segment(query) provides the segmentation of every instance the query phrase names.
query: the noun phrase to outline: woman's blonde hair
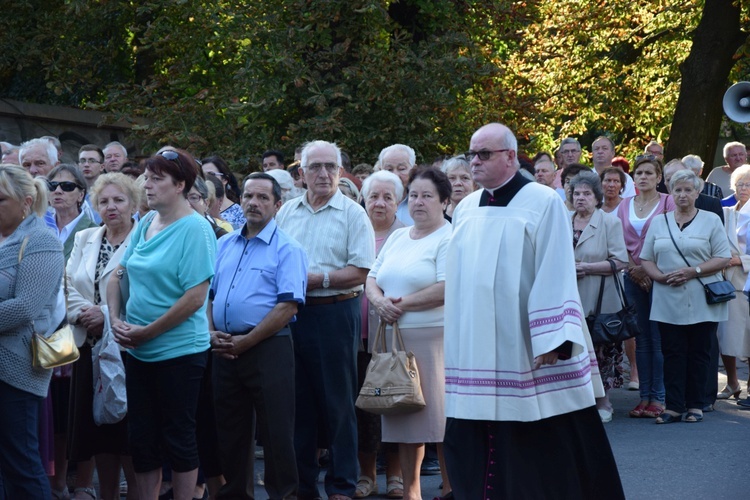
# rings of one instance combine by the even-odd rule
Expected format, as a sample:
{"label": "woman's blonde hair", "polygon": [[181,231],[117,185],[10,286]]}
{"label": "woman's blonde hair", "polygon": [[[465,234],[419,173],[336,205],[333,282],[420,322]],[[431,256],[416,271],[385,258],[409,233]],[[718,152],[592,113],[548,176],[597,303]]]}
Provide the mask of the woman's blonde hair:
{"label": "woman's blonde hair", "polygon": [[137,186],[136,181],[129,176],[118,172],[113,172],[100,175],[92,187],[90,195],[92,206],[98,212],[98,199],[102,190],[109,185],[113,185],[119,188],[131,201],[133,207],[137,210],[140,206],[142,189]]}
{"label": "woman's blonde hair", "polygon": [[28,196],[32,198],[31,211],[40,217],[45,214],[48,206],[48,195],[49,191],[45,179],[41,177],[34,178],[23,168],[17,165],[4,164],[0,166],[0,192],[1,192],[20,203]]}

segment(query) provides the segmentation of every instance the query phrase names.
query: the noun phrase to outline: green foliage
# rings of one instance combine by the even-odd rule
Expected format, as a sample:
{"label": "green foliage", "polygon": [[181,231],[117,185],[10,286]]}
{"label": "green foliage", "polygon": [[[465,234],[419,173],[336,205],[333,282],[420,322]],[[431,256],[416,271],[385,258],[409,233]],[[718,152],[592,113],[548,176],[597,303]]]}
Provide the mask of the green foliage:
{"label": "green foliage", "polygon": [[[680,84],[679,64],[688,53],[704,0],[553,0],[538,3],[519,0],[287,0],[247,1],[167,0],[159,1],[69,0],[55,3],[21,0],[13,4],[13,14],[0,18],[5,50],[0,53],[0,95],[14,99],[106,110],[113,119],[129,118],[147,151],[167,142],[190,149],[197,155],[219,152],[241,171],[256,164],[261,151],[272,147],[290,152],[309,139],[336,140],[355,161],[373,161],[382,147],[399,141],[413,145],[422,161],[465,149],[473,129],[489,121],[507,122],[531,152],[551,148],[562,137],[575,134],[585,144],[606,131],[620,144],[640,148],[650,139],[667,140]],[[736,79],[748,79],[748,43],[737,55]],[[742,23],[748,25],[746,6]]]}

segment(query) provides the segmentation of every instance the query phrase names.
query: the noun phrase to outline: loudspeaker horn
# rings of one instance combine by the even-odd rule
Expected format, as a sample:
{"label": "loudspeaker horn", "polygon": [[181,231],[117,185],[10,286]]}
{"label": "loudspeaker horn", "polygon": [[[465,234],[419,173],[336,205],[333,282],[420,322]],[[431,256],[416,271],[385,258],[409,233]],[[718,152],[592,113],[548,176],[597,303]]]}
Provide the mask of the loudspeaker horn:
{"label": "loudspeaker horn", "polygon": [[746,123],[750,122],[750,82],[738,82],[731,86],[726,92],[723,98],[723,108],[726,115],[733,121],[740,123]]}

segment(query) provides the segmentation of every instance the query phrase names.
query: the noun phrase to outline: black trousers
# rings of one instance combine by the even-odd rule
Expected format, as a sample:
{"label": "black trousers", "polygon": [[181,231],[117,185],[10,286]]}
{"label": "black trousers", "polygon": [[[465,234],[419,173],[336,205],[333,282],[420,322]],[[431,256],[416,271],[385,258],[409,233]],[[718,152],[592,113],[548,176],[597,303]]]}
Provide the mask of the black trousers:
{"label": "black trousers", "polygon": [[718,323],[714,322],[704,322],[691,325],[674,325],[662,322],[658,323],[662,341],[662,350],[664,357],[664,375],[666,394],[666,409],[683,414],[688,408],[695,409],[702,409],[708,402],[706,392],[711,352],[712,338],[716,338]]}
{"label": "black trousers", "polygon": [[226,483],[219,492],[218,498],[245,499],[254,499],[254,444],[256,416],[259,436],[264,444],[265,472],[264,482],[269,498],[274,500],[293,497],[297,494],[298,478],[294,448],[295,379],[294,353],[291,336],[271,336],[232,361],[214,355],[213,376],[214,403],[217,420],[217,428],[221,461]]}
{"label": "black trousers", "polygon": [[597,409],[593,407],[532,422],[500,421],[483,421],[448,418],[444,443],[446,466],[455,498],[463,500],[528,500],[546,499],[617,500],[625,498],[616,464]]}

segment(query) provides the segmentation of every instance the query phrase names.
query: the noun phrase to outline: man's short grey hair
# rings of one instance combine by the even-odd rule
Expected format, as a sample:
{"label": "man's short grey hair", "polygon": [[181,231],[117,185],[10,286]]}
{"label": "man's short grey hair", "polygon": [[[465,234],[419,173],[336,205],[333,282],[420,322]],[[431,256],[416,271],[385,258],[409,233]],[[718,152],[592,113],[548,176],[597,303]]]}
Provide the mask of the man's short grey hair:
{"label": "man's short grey hair", "polygon": [[8,142],[4,141],[0,141],[0,147],[5,148],[5,150],[10,151],[15,150],[13,149],[18,149],[18,146],[16,146]]}
{"label": "man's short grey hair", "polygon": [[648,148],[650,148],[652,146],[659,146],[663,151],[663,147],[659,142],[651,140],[644,148],[644,153],[648,153]]}
{"label": "man's short grey hair", "polygon": [[342,164],[341,150],[336,143],[320,140],[315,140],[306,143],[303,147],[301,155],[300,166],[301,168],[305,169],[307,165],[308,155],[310,150],[321,147],[331,148],[335,151],[336,157],[336,163],[339,168]]}
{"label": "man's short grey hair", "polygon": [[694,155],[690,154],[692,155],[687,155],[683,157],[681,161],[686,167],[690,169],[698,175],[701,173],[704,163],[698,155]]}
{"label": "man's short grey hair", "polygon": [[363,200],[366,200],[369,194],[373,182],[390,182],[394,187],[395,199],[397,202],[403,199],[404,188],[403,184],[398,176],[389,171],[381,170],[375,172],[366,178],[362,185],[361,194]]}
{"label": "man's short grey hair", "polygon": [[585,170],[580,172],[569,181],[567,193],[567,199],[572,204],[573,200],[572,198],[574,190],[579,186],[586,185],[590,187],[597,202],[597,208],[601,207],[603,200],[603,191],[599,175],[593,171]]}
{"label": "man's short grey hair", "polygon": [[742,143],[737,141],[733,141],[728,143],[723,147],[723,156],[725,159],[728,155],[729,149],[735,147],[742,147],[743,149],[747,149],[746,148],[745,144]]}
{"label": "man's short grey hair", "polygon": [[592,150],[593,148],[593,144],[601,140],[605,140],[608,141],[614,153],[616,151],[616,147],[614,141],[609,137],[605,135],[601,135],[596,138],[592,143]]}
{"label": "man's short grey hair", "polygon": [[581,145],[579,141],[575,138],[571,137],[567,137],[561,141],[559,150],[560,148],[561,150],[563,146],[567,144],[574,144],[578,147],[579,151],[581,149]]}
{"label": "man's short grey hair", "polygon": [[695,190],[699,192],[702,191],[704,185],[704,181],[697,175],[691,170],[687,169],[683,169],[676,172],[671,178],[669,184],[669,189],[670,193],[674,191],[674,187],[679,183],[683,182],[687,182],[692,183]]}
{"label": "man's short grey hair", "polygon": [[410,167],[415,166],[416,162],[416,155],[414,149],[407,145],[401,144],[393,144],[381,150],[378,157],[378,161],[382,164],[383,163],[383,159],[388,153],[398,151],[403,151],[407,153],[409,158]]}
{"label": "man's short grey hair", "polygon": [[20,146],[19,157],[19,163],[23,164],[23,159],[26,153],[30,150],[39,147],[43,148],[47,153],[49,165],[54,167],[58,162],[58,150],[49,140],[42,138],[35,138],[24,143]]}
{"label": "man's short grey hair", "polygon": [[122,150],[123,154],[123,155],[126,159],[128,155],[127,150],[124,145],[117,141],[113,141],[109,143],[102,149],[103,151],[111,147],[118,147]]}

